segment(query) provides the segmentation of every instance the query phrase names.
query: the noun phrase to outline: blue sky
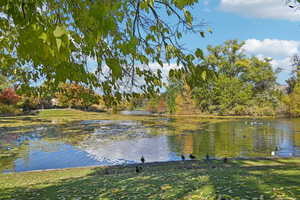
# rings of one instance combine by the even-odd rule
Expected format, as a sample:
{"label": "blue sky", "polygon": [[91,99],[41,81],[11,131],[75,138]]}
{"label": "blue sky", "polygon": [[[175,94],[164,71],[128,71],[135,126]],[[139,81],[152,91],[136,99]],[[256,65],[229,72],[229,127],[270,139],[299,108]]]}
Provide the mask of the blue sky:
{"label": "blue sky", "polygon": [[206,38],[202,38],[197,35],[189,35],[185,36],[183,41],[189,49],[204,48],[209,44],[214,45],[221,44],[225,41],[231,39],[237,39],[246,41],[245,50],[247,54],[265,57],[269,57],[273,59],[272,63],[275,68],[280,67],[284,69],[279,75],[278,82],[284,84],[289,75],[292,68],[288,65],[291,56],[296,53],[300,54],[300,10],[293,10],[286,5],[284,0],[198,0],[201,2],[193,8],[192,12],[197,18],[197,20],[204,20],[207,25],[204,30],[211,26],[214,34],[208,34]]}

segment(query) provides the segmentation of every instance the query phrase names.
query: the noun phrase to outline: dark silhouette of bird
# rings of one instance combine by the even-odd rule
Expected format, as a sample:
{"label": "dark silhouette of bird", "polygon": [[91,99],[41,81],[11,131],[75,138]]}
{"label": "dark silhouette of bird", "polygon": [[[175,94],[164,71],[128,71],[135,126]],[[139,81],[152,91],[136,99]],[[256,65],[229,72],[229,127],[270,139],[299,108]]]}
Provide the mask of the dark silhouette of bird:
{"label": "dark silhouette of bird", "polygon": [[142,171],[142,167],[138,166],[136,166],[136,173],[140,173]]}
{"label": "dark silhouette of bird", "polygon": [[182,161],[185,161],[185,157],[186,156],[182,155],[181,156]]}
{"label": "dark silhouette of bird", "polygon": [[227,163],[228,162],[228,158],[226,156],[223,160],[224,163]]}
{"label": "dark silhouette of bird", "polygon": [[142,161],[140,162],[145,163],[145,159],[142,155],[141,160]]}
{"label": "dark silhouette of bird", "polygon": [[197,157],[192,154],[189,155],[190,159],[194,160],[195,159],[197,159],[195,158]]}
{"label": "dark silhouette of bird", "polygon": [[206,160],[209,160],[210,158],[209,154],[206,154]]}
{"label": "dark silhouette of bird", "polygon": [[273,156],[276,156],[279,150],[279,147],[277,145],[274,150],[274,151],[271,152],[272,157]]}

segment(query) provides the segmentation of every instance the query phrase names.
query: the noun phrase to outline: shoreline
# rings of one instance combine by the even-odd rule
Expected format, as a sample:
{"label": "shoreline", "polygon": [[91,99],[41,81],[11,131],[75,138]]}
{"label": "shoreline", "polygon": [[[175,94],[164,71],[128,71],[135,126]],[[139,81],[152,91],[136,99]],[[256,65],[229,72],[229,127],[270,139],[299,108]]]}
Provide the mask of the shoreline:
{"label": "shoreline", "polygon": [[[204,114],[174,114],[162,113],[142,114],[124,114],[120,113],[121,111],[117,113],[112,113],[108,111],[89,111],[77,109],[69,108],[59,108],[55,109],[40,109],[29,111],[31,112],[16,114],[17,115],[11,114],[0,114],[0,117],[6,118],[7,117],[29,117],[27,116],[35,117],[39,117],[39,112],[42,111],[64,111],[64,110],[68,111],[72,110],[85,112],[89,113],[100,114],[118,115],[129,116],[137,116],[158,117],[196,117],[206,119],[297,119],[300,117],[290,117],[286,115],[264,116],[244,115],[224,115]],[[143,110],[137,110],[140,111],[145,111]],[[126,111],[128,110],[124,110],[122,111]]]}
{"label": "shoreline", "polygon": [[[199,164],[207,164],[215,162],[222,162],[224,158],[212,158],[208,161],[205,159],[186,160],[184,161],[180,160],[170,161],[163,161],[147,162],[143,164],[141,163],[124,164],[108,165],[95,165],[85,166],[71,167],[61,168],[45,169],[29,170],[27,171],[9,172],[0,173],[1,174],[3,175],[14,174],[31,173],[61,171],[71,170],[88,169],[105,169],[109,168],[114,169],[134,168],[137,166],[154,167],[173,166],[185,164],[188,166],[188,165]],[[246,157],[228,158],[228,162],[245,161],[264,161],[293,160],[300,160],[300,156],[294,156],[292,157]]]}

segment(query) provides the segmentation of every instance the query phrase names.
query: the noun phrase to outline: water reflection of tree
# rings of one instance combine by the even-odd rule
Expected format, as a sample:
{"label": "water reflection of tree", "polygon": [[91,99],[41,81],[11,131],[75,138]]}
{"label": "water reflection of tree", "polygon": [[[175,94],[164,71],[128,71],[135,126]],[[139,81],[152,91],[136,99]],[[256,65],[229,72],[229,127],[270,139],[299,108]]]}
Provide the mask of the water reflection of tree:
{"label": "water reflection of tree", "polygon": [[[28,148],[24,145],[16,147],[15,147],[11,145],[7,145],[7,143],[6,142],[5,146],[1,146],[0,149],[0,173],[6,171],[13,171],[15,168],[15,161],[19,158],[21,157],[28,158],[28,153],[26,153],[26,149]],[[3,143],[3,141],[1,138],[0,141],[1,139]]]}
{"label": "water reflection of tree", "polygon": [[[227,156],[228,157],[256,157],[271,156],[267,153],[272,151],[278,144],[280,147],[280,141],[287,141],[289,147],[294,146],[294,140],[300,142],[300,132],[294,134],[295,139],[292,138],[293,133],[289,126],[285,126],[287,122],[278,123],[278,121],[265,121],[260,124],[249,124],[250,122],[246,120],[238,121],[224,122],[208,124],[204,129],[194,133],[189,134],[177,135],[169,139],[170,145],[173,151],[179,153],[188,154],[192,153],[203,159],[207,152],[210,156],[219,158]],[[300,129],[300,125],[294,129]],[[296,123],[292,123],[297,126]]]}
{"label": "water reflection of tree", "polygon": [[294,127],[293,128],[294,134],[294,138],[295,144],[300,150],[300,119],[294,119],[293,122]]}

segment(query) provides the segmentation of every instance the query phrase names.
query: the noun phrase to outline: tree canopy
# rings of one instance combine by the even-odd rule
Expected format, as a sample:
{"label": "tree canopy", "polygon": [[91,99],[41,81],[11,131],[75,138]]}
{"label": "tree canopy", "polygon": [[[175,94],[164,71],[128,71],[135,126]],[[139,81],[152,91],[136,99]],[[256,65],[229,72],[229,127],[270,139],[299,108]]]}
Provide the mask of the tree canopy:
{"label": "tree canopy", "polygon": [[[198,0],[78,0],[30,0],[26,1],[20,0],[1,0],[0,5],[0,73],[8,77],[12,77],[24,89],[34,81],[42,81],[54,88],[61,82],[77,83],[94,88],[100,88],[105,95],[119,99],[129,94],[127,90],[136,86],[143,92],[150,93],[158,90],[157,86],[161,86],[161,70],[153,71],[148,67],[150,63],[158,63],[162,66],[166,63],[175,62],[183,67],[184,72],[194,70],[196,60],[202,58],[203,52],[199,49],[192,53],[185,50],[179,41],[186,32],[199,33],[199,37],[204,35],[202,23],[197,23],[189,10]],[[96,67],[92,69],[88,66],[91,60],[96,63]],[[172,73],[181,73],[181,71],[174,71]],[[145,81],[141,84],[141,79]]]}
{"label": "tree canopy", "polygon": [[[204,55],[202,62],[198,65],[215,72],[216,76],[201,84],[197,85],[193,88],[188,87],[188,81],[191,79],[186,79],[171,77],[169,85],[166,92],[167,98],[167,105],[173,113],[179,110],[189,111],[188,105],[181,105],[180,101],[185,102],[194,108],[192,110],[197,107],[203,112],[223,114],[261,115],[273,112],[275,107],[279,104],[280,91],[277,90],[276,77],[278,71],[272,70],[271,59],[260,59],[256,57],[248,57],[243,51],[243,47],[244,43],[236,40],[228,40],[223,44],[215,46],[207,46],[208,55]],[[192,77],[192,74],[186,74],[186,77]]]}
{"label": "tree canopy", "polygon": [[297,83],[300,83],[300,56],[298,55],[294,55],[291,59],[291,63],[294,69],[292,71],[291,77],[286,81],[288,85],[287,91],[289,94],[292,93]]}

